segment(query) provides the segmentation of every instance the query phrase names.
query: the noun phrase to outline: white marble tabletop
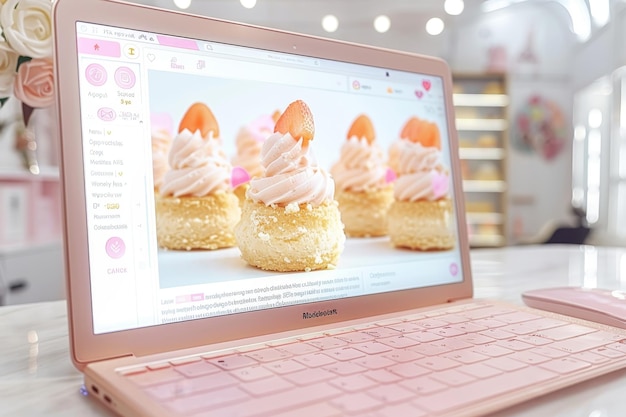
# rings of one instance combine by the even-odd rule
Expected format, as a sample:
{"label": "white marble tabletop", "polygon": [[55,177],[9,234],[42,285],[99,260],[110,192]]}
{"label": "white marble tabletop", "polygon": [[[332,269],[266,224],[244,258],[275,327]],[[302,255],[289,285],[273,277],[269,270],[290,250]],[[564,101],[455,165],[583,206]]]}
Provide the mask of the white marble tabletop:
{"label": "white marble tabletop", "polygon": [[[69,354],[66,307],[65,302],[58,301],[0,308],[0,416],[112,416],[110,412],[81,393],[82,376],[71,364]],[[549,245],[494,249],[473,250],[472,257],[476,297],[499,299],[521,304],[520,293],[529,289],[552,286],[576,285],[626,290],[626,248],[606,248],[587,246],[557,246]],[[626,391],[626,371],[621,371],[560,391],[497,413],[494,417],[623,417],[626,413],[624,398]]]}

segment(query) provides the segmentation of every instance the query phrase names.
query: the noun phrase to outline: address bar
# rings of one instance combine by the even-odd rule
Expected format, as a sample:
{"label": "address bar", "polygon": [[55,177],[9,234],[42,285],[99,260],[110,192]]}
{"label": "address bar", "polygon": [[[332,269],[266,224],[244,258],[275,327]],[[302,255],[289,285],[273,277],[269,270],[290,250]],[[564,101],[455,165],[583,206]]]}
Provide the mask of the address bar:
{"label": "address bar", "polygon": [[174,71],[188,74],[201,75],[223,78],[248,80],[253,81],[284,84],[311,88],[315,88],[338,91],[348,91],[348,77],[344,75],[324,73],[320,71],[289,67],[283,65],[217,57],[209,55],[167,51],[158,49],[146,48],[143,54],[145,64],[151,69],[165,71]]}

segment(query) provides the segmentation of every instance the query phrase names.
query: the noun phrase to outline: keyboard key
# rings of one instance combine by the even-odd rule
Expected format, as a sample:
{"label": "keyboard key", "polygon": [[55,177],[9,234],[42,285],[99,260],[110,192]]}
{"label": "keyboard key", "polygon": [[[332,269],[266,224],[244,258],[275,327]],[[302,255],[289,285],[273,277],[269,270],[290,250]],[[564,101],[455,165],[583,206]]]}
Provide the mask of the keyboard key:
{"label": "keyboard key", "polygon": [[462,315],[471,319],[493,318],[499,315],[514,312],[514,310],[505,307],[491,306],[486,307],[467,311],[460,313]]}
{"label": "keyboard key", "polygon": [[542,363],[551,359],[545,356],[540,355],[531,351],[522,351],[520,352],[516,352],[509,356],[510,358],[532,365]]}
{"label": "keyboard key", "polygon": [[323,367],[323,369],[327,370],[334,373],[338,375],[350,375],[363,372],[367,369],[355,363],[349,362],[337,362],[333,364]]}
{"label": "keyboard key", "polygon": [[463,332],[464,333],[473,333],[486,330],[488,327],[473,323],[469,322],[465,322],[465,323],[454,324],[449,327],[451,327],[458,330]]}
{"label": "keyboard key", "polygon": [[587,327],[574,324],[567,324],[569,325],[542,330],[535,333],[537,336],[553,340],[562,340],[590,333],[597,331],[597,330]]}
{"label": "keyboard key", "polygon": [[295,343],[284,345],[278,347],[279,350],[287,352],[294,355],[300,355],[309,353],[318,352],[320,349],[310,344],[302,342]]}
{"label": "keyboard key", "polygon": [[552,359],[564,357],[569,355],[567,353],[561,350],[554,349],[548,346],[540,346],[542,347],[538,347],[531,349],[532,352]]}
{"label": "keyboard key", "polygon": [[376,341],[371,341],[367,342],[353,345],[351,347],[360,351],[366,354],[371,355],[392,351],[392,348],[386,345]]}
{"label": "keyboard key", "polygon": [[588,351],[585,352],[581,352],[574,355],[573,354],[573,358],[577,359],[594,364],[598,364],[603,363],[609,360],[607,357]]}
{"label": "keyboard key", "polygon": [[262,397],[246,403],[217,409],[207,413],[207,417],[217,416],[244,417],[274,416],[279,412],[290,410],[299,406],[312,405],[337,396],[342,393],[339,389],[324,383],[320,383],[306,386],[298,387],[285,393],[280,393]]}
{"label": "keyboard key", "polygon": [[313,353],[308,355],[298,356],[294,356],[293,360],[302,364],[308,367],[319,367],[331,364],[335,362],[335,360],[329,356],[322,353]]}
{"label": "keyboard key", "polygon": [[404,336],[399,336],[395,337],[391,337],[383,339],[379,339],[378,342],[388,346],[392,348],[399,349],[405,348],[407,347],[414,346],[420,343],[418,340]]}
{"label": "keyboard key", "polygon": [[495,357],[486,362],[487,365],[503,371],[508,372],[524,368],[524,367],[528,366],[525,362],[517,361],[509,357]]}
{"label": "keyboard key", "polygon": [[620,352],[626,354],[626,340],[622,340],[621,342],[611,344],[606,346],[607,348],[615,350]]}
{"label": "keyboard key", "polygon": [[288,390],[294,387],[294,385],[286,380],[282,378],[273,376],[269,378],[241,384],[238,386],[245,391],[254,396],[262,396],[270,394]]}
{"label": "keyboard key", "polygon": [[129,375],[126,377],[131,381],[139,386],[143,387],[148,386],[167,383],[172,382],[183,379],[184,376],[170,368],[169,368]]}
{"label": "keyboard key", "polygon": [[191,413],[219,406],[235,403],[248,398],[247,394],[237,387],[230,387],[214,391],[210,395],[200,394],[174,400],[167,403],[167,406],[174,411],[183,415],[188,415]]}
{"label": "keyboard key", "polygon": [[376,356],[366,356],[362,358],[357,359],[353,362],[363,367],[371,370],[385,368],[395,365],[397,363],[381,355]]}
{"label": "keyboard key", "polygon": [[418,321],[417,324],[427,329],[432,329],[440,327],[447,326],[449,323],[445,321],[439,319],[435,319],[434,318],[430,319],[426,319]]}
{"label": "keyboard key", "polygon": [[408,349],[399,349],[388,353],[382,355],[382,356],[395,362],[399,362],[400,363],[413,361],[421,358],[425,356],[418,353]]}
{"label": "keyboard key", "polygon": [[484,335],[479,333],[475,333],[471,334],[468,334],[459,336],[456,338],[467,343],[474,345],[484,344],[494,342],[496,339]]}
{"label": "keyboard key", "polygon": [[231,370],[250,366],[258,364],[258,362],[250,357],[242,355],[237,354],[223,357],[214,358],[209,360],[209,362],[225,370]]}
{"label": "keyboard key", "polygon": [[[416,341],[420,343],[427,343],[433,341],[442,339],[442,337],[431,332],[427,331],[418,331],[420,332],[409,333],[405,336]],[[381,340],[381,342],[383,342],[384,343],[385,342]]]}
{"label": "keyboard key", "polygon": [[470,320],[468,318],[461,315],[455,314],[446,314],[446,315],[439,318],[444,321],[445,321],[450,324],[457,324],[467,322]]}
{"label": "keyboard key", "polygon": [[475,363],[473,364],[465,365],[456,369],[459,371],[465,373],[479,379],[490,378],[503,372],[493,367],[488,366],[483,363]]}
{"label": "keyboard key", "polygon": [[365,356],[365,354],[359,350],[348,347],[339,348],[328,350],[326,350],[322,353],[336,360],[343,361],[347,361],[351,360]]}
{"label": "keyboard key", "polygon": [[520,351],[530,349],[534,347],[533,345],[524,342],[515,338],[512,339],[499,340],[493,343],[504,348],[509,349],[513,351]]}
{"label": "keyboard key", "polygon": [[425,330],[426,329],[415,322],[400,322],[400,323],[389,325],[388,327],[403,333],[408,333]]}
{"label": "keyboard key", "polygon": [[492,328],[494,329],[489,329],[479,333],[480,334],[484,336],[499,340],[507,339],[511,339],[517,336],[513,333],[506,331],[501,328]]}
{"label": "keyboard key", "polygon": [[342,396],[331,400],[331,404],[339,408],[343,411],[350,414],[360,414],[379,407],[384,404],[382,402],[371,397],[363,393],[356,393]]}
{"label": "keyboard key", "polygon": [[288,374],[284,376],[287,380],[297,385],[301,386],[305,386],[330,379],[337,376],[331,372],[321,368],[310,368],[304,370],[293,373]]}
{"label": "keyboard key", "polygon": [[382,369],[377,370],[371,370],[366,373],[365,372],[365,376],[369,378],[382,384],[390,384],[402,380],[402,378],[396,374],[394,374],[386,370]]}
{"label": "keyboard key", "polygon": [[589,367],[590,363],[579,360],[572,357],[567,357],[565,358],[557,359],[547,362],[540,364],[541,367],[549,370],[555,372],[562,374],[566,374],[582,369]]}
{"label": "keyboard key", "polygon": [[590,352],[596,353],[600,355],[604,356],[608,358],[619,358],[625,355],[626,355],[626,352],[623,353],[617,350],[609,349],[609,348],[605,346],[606,347],[601,347],[596,349],[592,349]]}
{"label": "keyboard key", "polygon": [[414,378],[401,382],[400,385],[410,390],[411,391],[421,395],[426,395],[430,394],[444,390],[448,388],[446,385],[431,378],[426,376]]}
{"label": "keyboard key", "polygon": [[362,375],[349,375],[351,376],[337,377],[331,380],[330,379],[330,384],[347,392],[359,392],[377,385],[375,381],[366,377]]}
{"label": "keyboard key", "polygon": [[485,355],[490,357],[494,357],[503,356],[512,353],[511,349],[504,348],[495,344],[486,344],[482,345],[479,345],[472,348],[474,352]]}
{"label": "keyboard key", "polygon": [[376,388],[368,390],[367,393],[370,396],[384,403],[395,403],[409,400],[415,397],[414,393],[400,386],[383,385]]}
{"label": "keyboard key", "polygon": [[457,386],[465,384],[475,380],[476,379],[467,374],[462,373],[454,369],[449,369],[432,375],[430,378],[448,385],[451,386]]}
{"label": "keyboard key", "polygon": [[400,334],[401,332],[391,328],[379,327],[374,329],[366,330],[363,332],[375,339],[380,339],[382,338],[396,336]]}
{"label": "keyboard key", "polygon": [[414,363],[402,363],[393,366],[388,369],[391,372],[406,378],[411,378],[420,376],[425,375],[431,372],[429,369],[425,368]]}
{"label": "keyboard key", "polygon": [[346,346],[348,343],[341,338],[337,337],[326,337],[324,338],[311,340],[306,343],[320,349],[333,349],[339,347]]}
{"label": "keyboard key", "polygon": [[443,355],[445,357],[458,362],[465,364],[480,362],[489,359],[487,356],[477,353],[470,349],[461,350],[450,352]]}
{"label": "keyboard key", "polygon": [[273,348],[268,348],[266,349],[258,350],[251,352],[245,354],[250,357],[259,362],[265,363],[288,358],[293,355],[285,350]]}
{"label": "keyboard key", "polygon": [[444,357],[428,357],[415,361],[415,364],[434,371],[439,371],[448,369],[456,367],[460,365],[460,363],[448,358]]}
{"label": "keyboard key", "polygon": [[212,364],[205,361],[195,362],[184,365],[177,366],[173,369],[176,371],[187,377],[191,378],[210,374],[220,372],[220,369],[216,366]]}
{"label": "keyboard key", "polygon": [[518,311],[514,312],[508,314],[498,315],[497,320],[500,321],[511,324],[512,323],[518,323],[536,319],[540,316],[522,311]]}
{"label": "keyboard key", "polygon": [[365,332],[353,332],[355,333],[351,333],[340,335],[337,337],[344,341],[350,343],[360,343],[368,341],[375,339],[375,337]]}
{"label": "keyboard key", "polygon": [[559,341],[554,343],[550,346],[555,349],[562,350],[569,353],[576,353],[604,346],[608,342],[600,337],[596,337],[595,333],[589,334],[564,340]]}
{"label": "keyboard key", "polygon": [[449,326],[446,326],[438,328],[429,331],[433,332],[432,333],[436,334],[445,338],[450,337],[458,336],[466,333],[467,332]]}
{"label": "keyboard key", "polygon": [[541,346],[547,344],[554,343],[551,340],[537,336],[531,335],[524,335],[516,337],[516,340],[519,340],[523,342],[531,344],[535,346]]}
{"label": "keyboard key", "polygon": [[264,367],[258,365],[250,367],[237,369],[230,372],[230,374],[234,376],[240,380],[244,382],[248,382],[269,377],[275,375]]}
{"label": "keyboard key", "polygon": [[216,390],[239,384],[238,380],[226,373],[221,372],[217,374],[208,375],[191,379],[183,379],[151,387],[146,390],[149,394],[158,399],[166,399],[175,397],[192,395],[208,391]]}
{"label": "keyboard key", "polygon": [[301,370],[307,368],[303,365],[293,360],[289,359],[289,360],[278,361],[263,365],[267,368],[267,369],[278,375],[282,375]]}
{"label": "keyboard key", "polygon": [[542,369],[536,369],[531,367],[527,367],[522,369],[508,373],[504,373],[485,379],[477,380],[472,383],[453,388],[429,395],[420,397],[416,402],[420,407],[435,413],[441,413],[445,412],[486,399],[534,385],[541,382],[556,378],[558,374]]}

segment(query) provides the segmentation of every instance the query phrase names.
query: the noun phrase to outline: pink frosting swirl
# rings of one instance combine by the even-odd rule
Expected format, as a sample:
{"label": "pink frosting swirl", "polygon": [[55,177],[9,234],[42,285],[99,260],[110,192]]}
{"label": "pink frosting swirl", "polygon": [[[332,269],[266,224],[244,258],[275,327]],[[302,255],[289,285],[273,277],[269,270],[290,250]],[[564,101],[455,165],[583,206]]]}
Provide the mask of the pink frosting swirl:
{"label": "pink frosting swirl", "polygon": [[303,140],[295,141],[290,134],[273,133],[263,144],[261,155],[261,162],[266,171],[262,177],[252,178],[247,195],[256,202],[261,202],[269,206],[273,204],[284,206],[294,203],[301,204],[309,203],[316,206],[333,199],[334,191],[334,181],[327,172],[318,166],[311,150],[308,146],[303,148]]}
{"label": "pink frosting swirl", "polygon": [[359,192],[370,190],[377,190],[387,186],[387,169],[383,150],[375,143],[370,144],[365,138],[352,137],[345,142],[341,149],[340,160],[330,169],[338,189]]}
{"label": "pink frosting swirl", "polygon": [[172,140],[169,132],[165,129],[154,129],[151,134],[152,144],[153,177],[155,188],[159,188],[163,181],[164,176],[170,168],[168,161],[168,154]]}
{"label": "pink frosting swirl", "polygon": [[449,176],[440,161],[441,155],[439,149],[432,147],[425,147],[418,143],[413,143],[409,141],[403,141],[397,148],[397,170],[398,178],[395,183],[394,190],[394,195],[397,201],[414,201],[425,200],[434,201],[443,198],[448,194],[449,186]]}
{"label": "pink frosting swirl", "polygon": [[261,157],[261,152],[262,146],[267,137],[271,135],[273,131],[275,123],[271,116],[264,115],[248,125],[241,128],[237,136],[236,141],[237,153],[232,159],[233,166],[239,166],[245,169],[251,177],[259,176],[263,173],[263,168],[260,161]]}
{"label": "pink frosting swirl", "polygon": [[230,175],[232,168],[221,146],[219,139],[213,139],[212,134],[207,138],[203,138],[199,130],[192,134],[189,130],[185,129],[174,138],[169,154],[169,163],[171,170],[166,173],[160,188],[161,194],[165,196],[172,195],[176,197],[185,196],[203,197],[221,191],[227,191],[230,187]]}

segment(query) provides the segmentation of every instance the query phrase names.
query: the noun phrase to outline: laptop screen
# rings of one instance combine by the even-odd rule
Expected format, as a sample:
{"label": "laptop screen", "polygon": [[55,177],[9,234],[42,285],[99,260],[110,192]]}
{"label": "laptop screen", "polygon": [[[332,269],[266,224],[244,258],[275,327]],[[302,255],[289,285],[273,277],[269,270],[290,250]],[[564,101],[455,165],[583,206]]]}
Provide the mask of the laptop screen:
{"label": "laptop screen", "polygon": [[[283,306],[461,282],[461,259],[451,177],[452,165],[443,81],[440,77],[376,67],[220,43],[79,22],[76,26],[79,58],[81,111],[93,324],[95,334]],[[310,312],[313,316],[333,314],[332,310]]]}

